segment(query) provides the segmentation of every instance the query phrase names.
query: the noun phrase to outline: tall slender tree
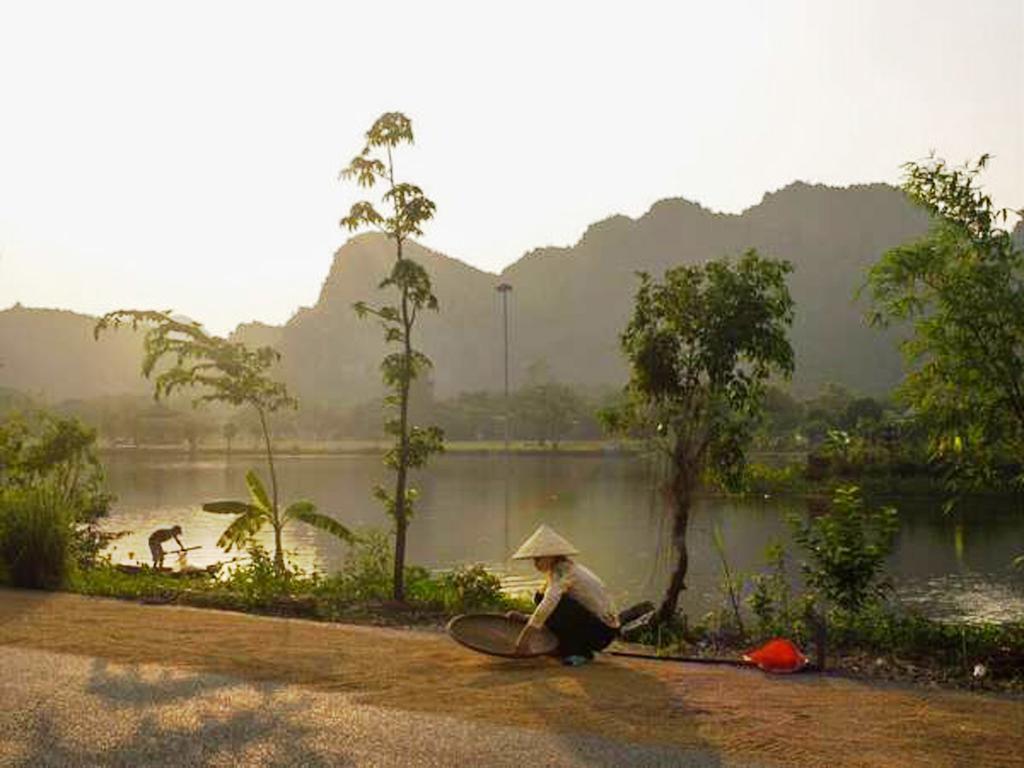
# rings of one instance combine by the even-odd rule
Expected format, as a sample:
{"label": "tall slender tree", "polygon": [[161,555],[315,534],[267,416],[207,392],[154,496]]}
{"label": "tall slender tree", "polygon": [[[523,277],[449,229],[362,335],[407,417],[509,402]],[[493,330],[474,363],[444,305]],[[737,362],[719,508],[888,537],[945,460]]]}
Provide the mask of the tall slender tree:
{"label": "tall slender tree", "polygon": [[366,200],[355,203],[340,224],[351,232],[368,227],[385,235],[395,246],[395,261],[389,274],[380,284],[380,289],[394,289],[397,293],[397,304],[373,305],[359,301],[354,308],[361,317],[372,316],[379,320],[384,330],[385,343],[397,345],[399,350],[386,355],[381,365],[383,379],[390,392],[385,403],[398,414],[387,419],[384,427],[396,440],[385,456],[385,464],[396,473],[393,492],[378,485],[373,491],[395,523],[395,547],[393,593],[396,600],[404,600],[404,573],[407,531],[417,493],[409,482],[409,470],[424,466],[431,454],[443,450],[443,432],[436,426],[419,427],[411,424],[409,410],[410,388],[414,380],[432,365],[430,359],[413,345],[413,334],[417,320],[423,309],[437,311],[438,305],[427,270],[406,255],[404,248],[408,238],[423,235],[422,225],[433,217],[436,206],[417,185],[396,180],[394,150],[403,143],[413,144],[414,140],[411,120],[400,112],[389,112],[380,116],[366,133],[366,144],[341,173],[342,178],[354,179],[361,188],[384,187],[379,208]]}

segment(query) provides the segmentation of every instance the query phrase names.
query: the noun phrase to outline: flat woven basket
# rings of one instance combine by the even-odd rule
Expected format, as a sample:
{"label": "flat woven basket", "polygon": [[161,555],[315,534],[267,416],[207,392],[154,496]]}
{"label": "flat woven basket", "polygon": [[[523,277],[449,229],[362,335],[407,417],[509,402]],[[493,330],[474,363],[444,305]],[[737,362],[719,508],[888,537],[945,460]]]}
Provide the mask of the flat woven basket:
{"label": "flat woven basket", "polygon": [[544,628],[532,630],[527,637],[526,647],[518,655],[514,651],[516,641],[526,622],[520,619],[508,618],[501,614],[472,614],[457,616],[449,622],[447,629],[452,638],[461,644],[476,651],[490,655],[513,658],[533,657],[553,653],[557,647],[558,641],[554,634]]}

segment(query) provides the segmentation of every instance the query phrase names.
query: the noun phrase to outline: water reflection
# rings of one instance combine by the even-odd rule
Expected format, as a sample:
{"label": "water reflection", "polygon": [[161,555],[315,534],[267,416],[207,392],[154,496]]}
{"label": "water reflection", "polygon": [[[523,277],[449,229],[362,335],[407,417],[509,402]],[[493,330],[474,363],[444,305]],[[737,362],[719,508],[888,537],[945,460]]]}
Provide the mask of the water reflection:
{"label": "water reflection", "polygon": [[[631,457],[512,456],[447,456],[436,459],[429,471],[414,478],[422,493],[410,531],[409,560],[434,569],[481,561],[507,577],[509,583],[529,588],[538,578],[529,564],[507,562],[508,553],[542,521],[551,524],[582,549],[581,559],[602,576],[622,603],[637,599],[659,599],[672,563],[665,503],[650,463]],[[890,566],[903,598],[939,616],[1024,616],[1024,574],[1006,567],[1024,548],[1024,515],[1019,508],[987,506],[945,517],[931,501],[886,499],[900,508],[901,527]],[[203,501],[246,497],[244,474],[249,467],[262,468],[252,457],[214,460],[139,454],[115,454],[107,458],[108,477],[119,500],[107,526],[133,532],[116,544],[115,561],[148,560],[147,535],[157,528],[181,524],[186,545],[203,547],[189,554],[189,563],[198,567],[230,558],[215,543],[231,517],[202,512]],[[691,571],[683,605],[700,614],[716,601],[721,567],[711,543],[714,525],[722,528],[732,569],[750,571],[762,568],[764,550],[771,541],[790,542],[785,512],[802,509],[801,502],[774,499],[742,500],[707,498],[698,501],[690,521]],[[306,497],[353,528],[384,527],[385,520],[369,491],[375,483],[388,481],[387,473],[375,456],[283,458],[279,468],[283,502]],[[285,546],[303,568],[335,569],[345,558],[346,545],[319,531],[295,522],[284,533]],[[269,548],[273,536],[266,530],[260,540]]]}

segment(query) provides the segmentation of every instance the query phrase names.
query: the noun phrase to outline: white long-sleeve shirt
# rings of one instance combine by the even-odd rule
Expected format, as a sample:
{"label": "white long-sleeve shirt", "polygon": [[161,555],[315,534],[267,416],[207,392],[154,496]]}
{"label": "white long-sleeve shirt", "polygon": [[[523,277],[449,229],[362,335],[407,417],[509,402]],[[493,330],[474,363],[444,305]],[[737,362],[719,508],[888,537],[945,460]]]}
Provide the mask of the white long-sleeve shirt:
{"label": "white long-sleeve shirt", "polygon": [[543,598],[534,611],[529,620],[529,625],[536,628],[542,627],[561,599],[563,595],[569,595],[610,627],[619,628],[619,618],[613,602],[606,587],[599,577],[583,565],[564,559],[556,565],[548,575]]}

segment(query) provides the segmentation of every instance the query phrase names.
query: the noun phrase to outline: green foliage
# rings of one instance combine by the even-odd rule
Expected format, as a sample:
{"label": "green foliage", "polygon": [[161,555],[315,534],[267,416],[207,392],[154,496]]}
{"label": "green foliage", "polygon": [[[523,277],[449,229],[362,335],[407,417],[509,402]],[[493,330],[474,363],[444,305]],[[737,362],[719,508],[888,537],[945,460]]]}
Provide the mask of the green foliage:
{"label": "green foliage", "polygon": [[765,549],[766,570],[753,575],[750,580],[751,591],[746,601],[756,621],[755,633],[761,640],[779,636],[802,638],[807,634],[802,618],[806,615],[806,600],[794,597],[791,586],[786,551],[780,543],[774,542]]}
{"label": "green foliage", "polygon": [[492,610],[504,608],[507,604],[507,599],[502,592],[500,578],[489,572],[481,565],[476,565],[460,567],[441,575],[439,579],[442,590],[442,600],[447,610],[455,612]]}
{"label": "green foliage", "polygon": [[793,369],[793,352],[786,335],[793,316],[793,304],[784,279],[792,269],[786,262],[763,258],[751,249],[735,265],[726,259],[668,270],[661,284],[642,274],[632,318],[621,338],[631,369],[627,423],[640,422],[652,427],[668,446],[671,454],[694,469],[706,469],[727,484],[737,479],[743,463],[744,451],[761,412],[766,381],[773,374],[789,375]]}
{"label": "green foliage", "polygon": [[249,542],[247,549],[247,559],[230,570],[222,583],[222,587],[230,592],[246,606],[255,607],[266,606],[275,598],[301,586],[301,574],[290,572],[287,568],[282,572],[265,548],[254,542]]}
{"label": "green foliage", "polygon": [[764,258],[752,249],[735,263],[725,258],[694,266],[682,266],[667,270],[661,283],[641,273],[633,314],[620,340],[631,370],[627,402],[616,411],[605,411],[606,424],[620,431],[640,427],[670,456],[671,486],[676,505],[673,538],[680,559],[658,616],[665,622],[675,610],[687,567],[685,536],[691,500],[702,475],[729,487],[741,486],[746,452],[762,412],[766,383],[771,375],[790,375],[795,361],[787,334],[793,318],[793,302],[785,281],[791,267],[787,262]]}
{"label": "green foliage", "polygon": [[[479,564],[435,575],[423,568],[414,566],[405,568],[405,579],[408,591],[408,598],[413,604],[453,613],[477,610],[505,610],[524,607],[518,602],[501,592],[501,581]],[[394,562],[391,536],[381,531],[360,532],[357,544],[353,546],[340,572],[322,581],[316,591],[324,598],[338,602],[373,602],[387,600],[392,595]]]}
{"label": "green foliage", "polygon": [[72,513],[72,551],[79,565],[87,567],[96,563],[104,547],[122,534],[100,530],[100,520],[107,515],[113,497],[105,491],[104,473],[95,452],[96,432],[74,418],[61,418],[44,411],[36,411],[26,416],[14,414],[0,424],[0,482],[6,487],[18,489],[45,489]]}
{"label": "green foliage", "polygon": [[891,586],[882,576],[885,559],[891,551],[898,526],[897,512],[894,508],[867,509],[856,486],[836,488],[829,512],[806,520],[792,514],[789,519],[795,542],[802,547],[809,559],[803,564],[802,569],[808,585],[827,601],[848,612],[857,612],[871,602],[883,596]]}
{"label": "green foliage", "polygon": [[527,433],[537,435],[542,443],[549,442],[556,446],[566,433],[578,422],[587,418],[587,406],[583,398],[569,386],[552,381],[543,381],[524,388],[516,393],[512,403],[514,418],[517,429]]}
{"label": "green foliage", "polygon": [[147,568],[135,574],[123,573],[109,563],[100,562],[93,567],[76,570],[72,575],[68,584],[69,588],[78,593],[87,595],[133,599],[153,598],[175,593],[183,589],[183,582],[162,572]]}
{"label": "green foliage", "polygon": [[251,547],[250,540],[264,527],[269,524],[278,535],[290,521],[297,520],[330,534],[347,543],[352,543],[354,538],[350,530],[332,517],[317,512],[315,504],[306,500],[295,501],[280,512],[268,495],[265,487],[255,470],[250,469],[246,475],[246,483],[250,493],[250,501],[216,501],[203,504],[203,510],[210,513],[236,515],[235,519],[222,533],[216,545],[230,552],[232,548]]}
{"label": "green foliage", "polygon": [[995,467],[1006,454],[1019,461],[1024,447],[1024,353],[1020,341],[1024,333],[1024,251],[1016,247],[1009,232],[1003,228],[1009,212],[995,209],[977,180],[990,158],[985,154],[976,164],[953,169],[940,159],[905,164],[904,190],[932,215],[932,227],[926,238],[889,250],[869,272],[867,285],[873,301],[872,323],[883,325],[912,322],[913,334],[901,345],[910,369],[899,391],[901,399],[913,408],[917,418],[926,428],[933,455],[951,468],[950,483],[954,492],[998,483]]}
{"label": "green foliage", "polygon": [[772,494],[789,494],[801,492],[806,489],[807,483],[799,466],[792,464],[780,467],[774,467],[762,463],[754,462],[746,465],[744,472],[743,489],[745,493],[761,496],[766,496]]}
{"label": "green foliage", "polygon": [[64,586],[73,567],[75,515],[61,489],[54,484],[45,483],[29,487],[8,487],[0,491],[0,564],[12,586],[35,589],[56,589]]}
{"label": "green foliage", "polygon": [[968,677],[975,663],[984,663],[994,677],[1021,679],[1024,675],[1024,623],[988,624],[952,623],[932,620],[920,615],[903,611],[883,603],[875,603],[856,613],[839,613],[834,616],[829,627],[830,641],[838,649],[913,659],[919,663],[942,667]]}
{"label": "green foliage", "polygon": [[741,637],[746,634],[741,608],[741,597],[746,580],[746,576],[741,572],[734,572],[731,568],[728,560],[724,536],[717,522],[712,528],[712,542],[720,561],[722,570],[721,581],[721,589],[728,599],[730,616],[736,630]]}
{"label": "green foliage", "polygon": [[356,544],[351,548],[340,573],[333,579],[341,585],[341,592],[351,599],[362,601],[387,599],[393,592],[393,575],[394,569],[393,544],[390,536],[383,531],[373,531],[360,533]]}
{"label": "green foliage", "polygon": [[385,455],[385,464],[397,473],[393,493],[377,485],[373,492],[395,523],[394,597],[399,600],[404,598],[406,533],[416,495],[408,485],[407,474],[410,469],[424,466],[430,455],[443,449],[443,432],[436,426],[423,428],[412,425],[409,416],[410,388],[414,381],[432,366],[430,359],[413,346],[413,332],[417,318],[423,310],[439,310],[428,272],[419,264],[403,255],[403,247],[407,238],[422,235],[422,225],[434,216],[435,205],[417,185],[396,181],[393,150],[403,143],[413,144],[412,122],[402,113],[390,112],[380,116],[366,134],[366,143],[361,151],[340,174],[345,178],[354,179],[361,188],[373,188],[379,183],[385,186],[381,201],[387,210],[382,214],[370,200],[355,203],[340,224],[351,232],[369,226],[395,241],[396,258],[389,274],[379,285],[380,289],[396,289],[399,304],[374,306],[362,301],[355,304],[354,309],[360,317],[375,317],[383,327],[385,344],[398,344],[399,351],[387,354],[381,365],[382,379],[391,392],[385,403],[398,411],[397,417],[386,420],[386,431],[396,438],[394,447]]}
{"label": "green foliage", "polygon": [[104,315],[95,326],[94,335],[97,339],[105,330],[127,324],[134,330],[145,327],[142,373],[149,379],[164,358],[174,361],[172,366],[161,371],[154,380],[154,397],[158,399],[169,396],[179,389],[197,388],[201,393],[193,400],[197,404],[207,402],[223,402],[234,406],[251,405],[264,412],[272,412],[286,406],[295,407],[297,402],[288,393],[284,385],[269,378],[268,371],[281,357],[272,347],[266,346],[253,350],[241,343],[233,342],[207,333],[198,322],[174,319],[170,311],[118,310]]}

